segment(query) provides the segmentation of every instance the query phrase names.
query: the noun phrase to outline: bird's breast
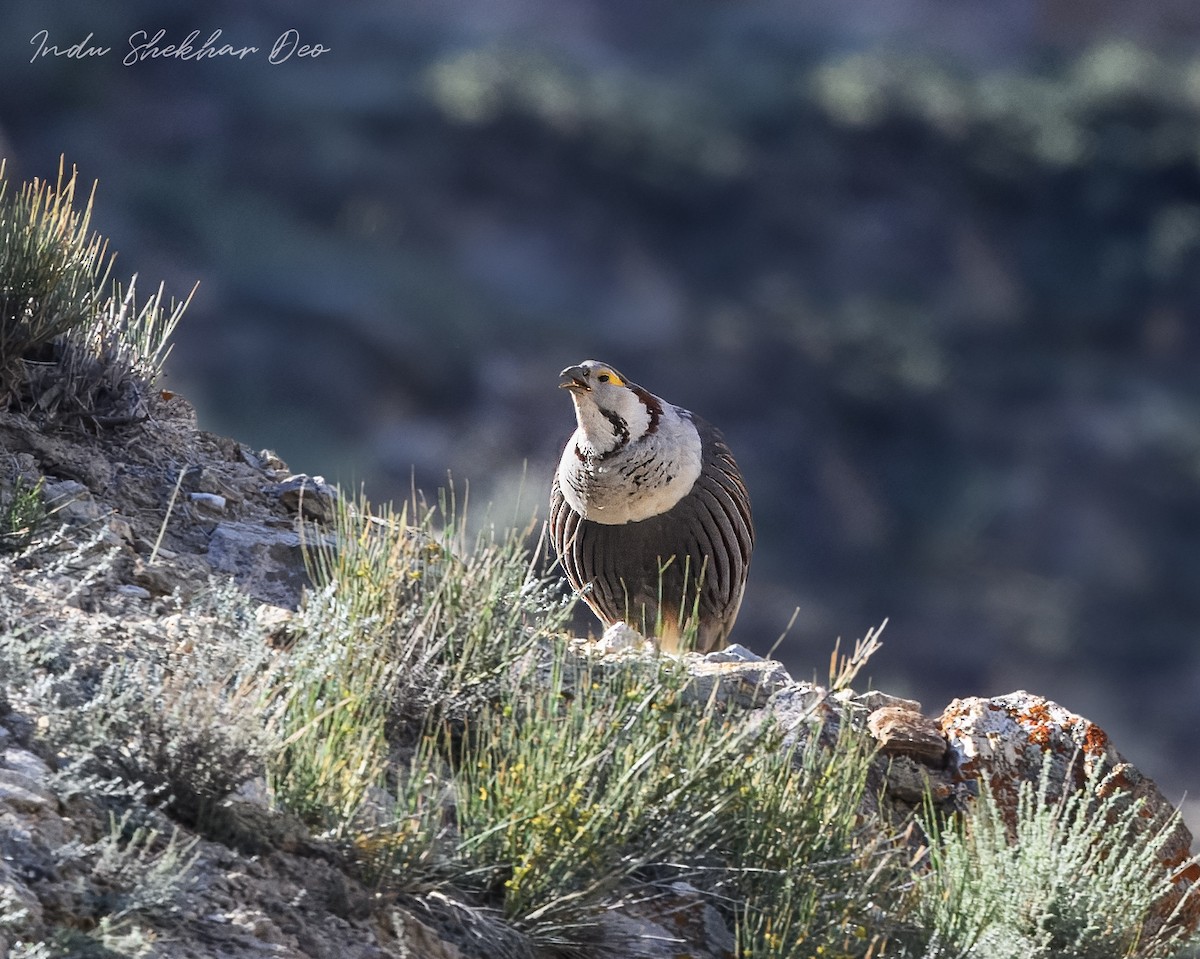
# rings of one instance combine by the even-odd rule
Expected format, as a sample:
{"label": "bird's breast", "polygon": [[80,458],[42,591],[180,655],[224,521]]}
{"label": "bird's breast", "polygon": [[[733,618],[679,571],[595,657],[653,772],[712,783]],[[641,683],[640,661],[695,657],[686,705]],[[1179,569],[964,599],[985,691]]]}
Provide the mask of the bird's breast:
{"label": "bird's breast", "polygon": [[558,471],[559,484],[566,502],[585,519],[604,524],[618,525],[645,520],[669,511],[690,492],[701,472],[702,450],[700,438],[691,422],[683,422],[679,429],[653,434],[612,454],[602,457],[589,455],[578,433],[566,447]]}

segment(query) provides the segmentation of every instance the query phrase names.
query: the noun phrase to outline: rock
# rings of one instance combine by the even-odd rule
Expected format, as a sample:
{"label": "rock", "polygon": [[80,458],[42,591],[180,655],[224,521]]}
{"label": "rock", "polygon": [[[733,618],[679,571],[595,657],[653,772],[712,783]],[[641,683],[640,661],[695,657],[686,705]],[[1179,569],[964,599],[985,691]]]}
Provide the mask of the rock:
{"label": "rock", "polygon": [[226,497],[213,493],[193,492],[188,494],[188,499],[196,505],[209,510],[215,513],[221,513],[225,512],[228,501]]}
{"label": "rock", "polygon": [[692,686],[698,699],[707,701],[712,696],[717,702],[737,704],[745,709],[765,704],[770,697],[780,691],[797,685],[781,662],[775,660],[723,658],[709,654],[703,658],[693,653],[684,657],[688,671],[692,677]]}
{"label": "rock", "polygon": [[0,804],[20,813],[34,814],[55,808],[56,802],[53,794],[25,776],[7,769],[0,769]]}
{"label": "rock", "polygon": [[763,711],[784,730],[789,741],[799,737],[807,737],[814,722],[820,724],[820,735],[830,743],[836,741],[839,722],[838,712],[831,707],[831,698],[827,689],[818,685],[803,681],[791,681],[777,687],[767,702],[767,708]]}
{"label": "rock", "polygon": [[182,479],[181,487],[189,492],[189,499],[195,502],[212,504],[221,500],[220,510],[224,509],[227,502],[241,503],[241,497],[236,487],[213,468],[207,466],[199,465],[186,470]]}
{"label": "rock", "polygon": [[936,804],[943,804],[954,797],[954,788],[934,770],[908,755],[884,755],[886,762],[881,778],[888,797],[905,805],[909,810],[922,808],[927,795]]}
{"label": "rock", "polygon": [[1041,772],[1044,756],[1050,752],[1052,783],[1076,782],[1099,763],[1109,768],[1121,760],[1103,730],[1086,719],[1045,698],[1019,691],[1001,697],[956,699],[942,712],[939,722],[961,771],[973,777],[999,778],[1014,785],[1022,781],[1036,782]]}
{"label": "rock", "polygon": [[623,955],[635,955],[641,959],[676,959],[682,955],[693,959],[723,959],[734,954],[736,947],[735,938],[718,911],[690,883],[674,882],[667,894],[631,904],[618,911],[610,911],[600,917],[598,938],[609,946],[623,945],[628,951]]}
{"label": "rock", "polygon": [[84,525],[98,521],[106,513],[95,501],[90,491],[81,483],[74,480],[63,480],[52,482],[46,482],[43,487],[44,503],[56,522],[72,525]]}
{"label": "rock", "polygon": [[169,564],[161,561],[151,564],[138,556],[134,561],[131,573],[132,585],[142,589],[152,596],[163,596],[175,593],[188,582],[182,572]]}
{"label": "rock", "polygon": [[833,698],[868,714],[885,707],[895,707],[918,713],[922,711],[921,702],[890,695],[877,690],[870,690],[860,693],[850,689],[843,689],[834,693]]}
{"label": "rock", "polygon": [[402,948],[407,950],[406,954],[423,959],[468,959],[456,945],[443,939],[430,927],[405,910],[395,909],[392,917],[393,929]]}
{"label": "rock", "polygon": [[37,461],[30,453],[17,453],[12,456],[11,469],[11,475],[14,483],[19,482],[27,488],[34,488],[42,479],[42,475],[38,467]]}
{"label": "rock", "polygon": [[42,759],[35,754],[27,750],[16,748],[7,748],[0,755],[0,767],[14,771],[35,780],[41,780],[51,776],[51,769]]}
{"label": "rock", "polygon": [[231,575],[243,590],[261,601],[289,609],[297,609],[303,589],[310,583],[305,566],[301,537],[294,531],[269,528],[261,525],[237,522],[224,522],[217,525],[210,536],[207,558],[214,570]]}
{"label": "rock", "polygon": [[136,537],[132,526],[125,520],[115,515],[110,515],[107,519],[107,527],[104,538],[105,543],[111,546],[115,546],[125,549],[133,546],[136,542]]}
{"label": "rock", "polygon": [[256,623],[262,628],[272,646],[279,648],[286,648],[291,646],[295,638],[292,629],[293,611],[267,603],[263,603],[256,608],[254,614]]}
{"label": "rock", "polygon": [[35,814],[55,810],[58,804],[55,795],[43,785],[44,779],[50,775],[49,767],[34,754],[22,749],[8,747],[0,756],[0,806],[5,806],[18,813]]}
{"label": "rock", "polygon": [[619,622],[607,628],[602,636],[594,645],[594,651],[601,655],[635,649],[641,649],[646,647],[647,641],[641,634],[624,622]]}
{"label": "rock", "polygon": [[764,662],[765,659],[746,647],[739,644],[733,644],[721,650],[716,650],[705,655],[705,660],[709,662]]}
{"label": "rock", "polygon": [[24,713],[13,710],[7,700],[2,700],[0,704],[3,708],[2,715],[5,730],[8,734],[3,742],[6,747],[11,743],[15,743],[21,746],[28,746],[32,741],[37,725],[35,720]]}
{"label": "rock", "polygon": [[12,864],[0,856],[0,904],[3,908],[3,920],[0,924],[0,955],[9,956],[7,945],[11,944],[11,938],[6,944],[4,934],[20,938],[34,938],[44,921],[44,912],[42,904],[35,893],[22,881],[19,864]]}
{"label": "rock", "polygon": [[305,518],[325,523],[332,520],[338,496],[336,488],[326,483],[323,477],[297,474],[287,478],[278,484],[266,487],[265,492],[276,497],[291,512],[300,514]]}
{"label": "rock", "polygon": [[[1004,814],[1014,818],[1020,783],[1037,783],[1045,768],[1049,779],[1048,797],[1053,801],[1067,792],[1083,788],[1090,773],[1099,772],[1105,776],[1098,790],[1101,795],[1120,790],[1144,804],[1139,818],[1147,831],[1160,829],[1176,812],[1152,781],[1122,757],[1099,726],[1047,699],[1021,690],[1001,697],[958,699],[946,707],[939,721],[961,774],[988,782]],[[1175,876],[1175,895],[1162,903],[1157,914],[1163,920],[1200,880],[1200,869],[1191,859],[1191,833],[1178,817],[1160,853],[1161,862]],[[1192,895],[1181,919],[1193,930],[1200,925],[1200,896]]]}
{"label": "rock", "polygon": [[878,742],[882,753],[909,756],[923,763],[939,767],[944,765],[949,746],[937,723],[919,712],[906,706],[888,705],[875,710],[867,717],[867,729]]}
{"label": "rock", "polygon": [[263,449],[257,452],[253,452],[239,445],[239,454],[243,462],[248,465],[274,476],[281,473],[287,474],[287,464],[275,453],[268,449]]}

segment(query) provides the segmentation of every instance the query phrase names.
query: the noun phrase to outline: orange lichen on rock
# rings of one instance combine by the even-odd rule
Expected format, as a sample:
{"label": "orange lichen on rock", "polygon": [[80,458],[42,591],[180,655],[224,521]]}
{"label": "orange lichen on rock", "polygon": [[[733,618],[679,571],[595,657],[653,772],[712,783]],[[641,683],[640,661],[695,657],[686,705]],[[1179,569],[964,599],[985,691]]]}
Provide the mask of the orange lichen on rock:
{"label": "orange lichen on rock", "polygon": [[[1045,698],[1021,691],[998,697],[954,700],[937,721],[951,749],[951,763],[962,777],[987,780],[1007,823],[1015,824],[1021,783],[1036,783],[1043,774],[1050,777],[1046,794],[1051,800],[1079,789],[1093,789],[1098,799],[1123,793],[1139,805],[1140,832],[1147,836],[1168,828],[1157,855],[1173,881],[1173,890],[1160,901],[1153,916],[1159,924],[1170,922],[1192,931],[1200,927],[1200,867],[1191,856],[1192,836],[1153,781],[1122,757],[1101,727]],[[1099,771],[1099,781],[1090,775]]]}
{"label": "orange lichen on rock", "polygon": [[1093,754],[1106,752],[1110,747],[1110,740],[1108,736],[1100,727],[1093,723],[1087,722],[1084,737],[1083,747],[1085,751]]}

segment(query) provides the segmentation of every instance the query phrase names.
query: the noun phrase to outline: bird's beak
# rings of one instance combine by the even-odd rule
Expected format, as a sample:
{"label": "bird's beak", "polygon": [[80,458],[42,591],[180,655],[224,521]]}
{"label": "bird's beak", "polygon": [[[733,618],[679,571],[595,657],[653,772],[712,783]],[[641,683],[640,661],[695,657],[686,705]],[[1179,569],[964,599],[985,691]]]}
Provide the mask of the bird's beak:
{"label": "bird's beak", "polygon": [[576,392],[587,392],[591,390],[586,380],[586,370],[581,366],[573,366],[565,369],[560,373],[560,379],[559,388],[567,389]]}

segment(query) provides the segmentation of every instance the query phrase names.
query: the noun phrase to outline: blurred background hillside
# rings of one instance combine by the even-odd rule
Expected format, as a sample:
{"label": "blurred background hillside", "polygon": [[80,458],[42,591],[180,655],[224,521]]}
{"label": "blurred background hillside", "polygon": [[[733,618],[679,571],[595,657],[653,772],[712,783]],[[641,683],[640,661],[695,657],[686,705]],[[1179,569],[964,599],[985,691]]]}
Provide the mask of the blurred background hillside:
{"label": "blurred background hillside", "polygon": [[[589,356],[608,360],[642,385],[723,427],[753,494],[760,541],[736,638],[764,653],[801,608],[779,655],[799,677],[822,673],[833,642],[891,618],[872,670],[875,686],[920,699],[935,715],[951,697],[1032,689],[1098,721],[1174,801],[1200,789],[1200,303],[1200,5],[1193,0],[805,0],[486,0],[212,3],[7,0],[0,21],[0,148],[11,179],[54,175],[60,153],[100,186],[94,223],[120,253],[117,268],[183,297],[198,278],[201,287],[178,335],[167,384],[197,405],[204,428],[276,450],[296,469],[365,487],[375,501],[439,486],[449,470],[502,523],[542,506],[555,460],[573,425],[569,401],[556,390],[558,369]],[[132,32],[162,30],[165,44],[222,30],[221,43],[260,46],[257,56],[122,65]],[[265,54],[287,28],[332,52],[271,66]],[[62,48],[85,39],[113,50],[106,57],[32,59],[39,30]]]}

